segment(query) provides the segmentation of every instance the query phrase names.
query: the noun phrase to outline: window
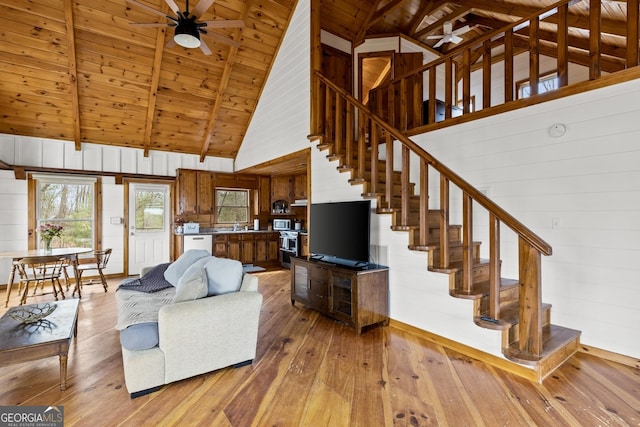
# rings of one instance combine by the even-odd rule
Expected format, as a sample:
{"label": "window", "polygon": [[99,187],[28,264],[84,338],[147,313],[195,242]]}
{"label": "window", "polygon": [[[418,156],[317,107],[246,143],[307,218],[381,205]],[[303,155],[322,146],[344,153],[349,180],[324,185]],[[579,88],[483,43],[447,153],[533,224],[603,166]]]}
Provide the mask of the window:
{"label": "window", "polygon": [[221,224],[244,223],[249,223],[249,190],[245,189],[228,189],[218,188],[215,190],[216,200],[216,222]]}
{"label": "window", "polygon": [[163,191],[151,190],[142,188],[135,191],[135,229],[139,232],[152,232],[163,231],[165,227],[165,201],[166,193]]}
{"label": "window", "polygon": [[[538,89],[538,94],[548,92],[553,90],[558,89],[558,79],[557,74],[554,70],[554,72],[544,75],[539,78]],[[517,99],[526,98],[531,96],[531,91],[530,82],[527,78],[527,80],[523,80],[516,83]]]}
{"label": "window", "polygon": [[[96,179],[70,178],[47,176],[36,176],[36,210],[36,227],[46,223],[63,226],[61,234],[53,239],[51,243],[52,248],[73,247],[93,247],[95,228],[94,218],[95,204],[94,190]],[[44,244],[42,240],[38,235],[37,248],[43,248]]]}

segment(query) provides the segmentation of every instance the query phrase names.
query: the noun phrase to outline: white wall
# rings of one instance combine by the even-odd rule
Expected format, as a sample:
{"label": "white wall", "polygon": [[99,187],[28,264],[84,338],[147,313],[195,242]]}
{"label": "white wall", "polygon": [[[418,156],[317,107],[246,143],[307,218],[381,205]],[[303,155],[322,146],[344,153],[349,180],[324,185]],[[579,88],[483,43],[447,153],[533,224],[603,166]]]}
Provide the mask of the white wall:
{"label": "white wall", "polygon": [[[233,159],[207,157],[203,163],[199,162],[199,156],[165,152],[151,151],[149,157],[144,157],[143,151],[124,147],[104,146],[93,144],[82,144],[82,151],[76,151],[73,143],[68,141],[0,134],[0,160],[10,165],[79,170],[175,177],[177,168],[198,169],[225,172],[233,172]],[[27,249],[27,219],[28,215],[27,196],[27,180],[15,180],[13,171],[0,171],[0,252]],[[124,239],[123,224],[110,224],[110,217],[124,217],[124,192],[123,185],[116,185],[114,176],[102,176],[103,206],[102,241],[104,247],[111,247],[113,251],[105,274],[124,274]],[[6,283],[11,268],[11,259],[0,259],[0,283]]]}
{"label": "white wall", "polygon": [[235,163],[235,170],[239,170],[307,148],[309,144],[307,138],[310,128],[310,101],[309,97],[310,85],[310,34],[309,27],[310,7],[309,2],[298,2],[287,31],[255,111],[249,128],[238,153]]}

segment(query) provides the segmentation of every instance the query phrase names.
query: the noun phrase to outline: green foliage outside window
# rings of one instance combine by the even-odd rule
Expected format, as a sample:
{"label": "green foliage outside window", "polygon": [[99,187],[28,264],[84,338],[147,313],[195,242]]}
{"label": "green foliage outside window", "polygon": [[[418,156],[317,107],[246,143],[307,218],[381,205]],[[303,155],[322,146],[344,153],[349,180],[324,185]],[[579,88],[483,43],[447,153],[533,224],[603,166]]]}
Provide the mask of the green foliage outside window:
{"label": "green foliage outside window", "polygon": [[216,189],[216,222],[221,224],[244,223],[249,223],[249,191],[242,189]]}
{"label": "green foliage outside window", "polygon": [[135,197],[135,226],[137,231],[159,231],[164,230],[165,216],[164,205],[165,207],[165,192],[159,191],[150,191],[142,190],[136,192]]}
{"label": "green foliage outside window", "polygon": [[[93,184],[75,184],[51,183],[39,181],[38,224],[49,223],[64,226],[61,235],[53,239],[51,244],[52,248],[76,247],[93,247],[93,221],[94,197]],[[42,239],[38,235],[39,247],[43,247]]]}

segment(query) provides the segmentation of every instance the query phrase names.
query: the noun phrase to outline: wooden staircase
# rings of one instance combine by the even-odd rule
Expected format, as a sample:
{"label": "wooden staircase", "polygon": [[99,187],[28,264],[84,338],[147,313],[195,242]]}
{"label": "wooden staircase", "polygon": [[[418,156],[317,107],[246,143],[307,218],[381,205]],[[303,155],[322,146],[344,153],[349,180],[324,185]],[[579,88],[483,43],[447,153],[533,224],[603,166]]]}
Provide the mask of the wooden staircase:
{"label": "wooden staircase", "polygon": [[[318,143],[318,148],[327,152],[327,159],[338,161],[338,171],[351,174],[350,182],[363,188],[362,197],[377,200],[377,213],[391,215],[392,230],[408,233],[408,249],[426,252],[428,270],[449,275],[449,293],[452,297],[473,300],[473,321],[478,327],[502,331],[502,352],[508,360],[531,367],[535,372],[535,377],[539,382],[575,353],[579,347],[580,332],[551,324],[551,306],[541,302],[541,255],[551,255],[551,247],[522,224],[396,129],[368,110],[365,106],[316,72],[314,84],[318,97],[314,110],[310,140]],[[501,278],[500,239],[500,225],[507,225],[518,237],[519,278],[515,279]],[[473,240],[472,207],[480,206],[489,212],[489,259],[480,258],[481,242]],[[462,224],[449,224],[451,204],[449,196],[451,184],[463,191]],[[428,177],[430,168],[440,174],[439,209],[429,209]],[[408,181],[412,155],[420,159],[420,194],[415,194],[416,184]],[[401,171],[393,170],[393,144],[401,144],[402,166]],[[378,148],[382,145],[386,148],[385,160],[381,160]]]}

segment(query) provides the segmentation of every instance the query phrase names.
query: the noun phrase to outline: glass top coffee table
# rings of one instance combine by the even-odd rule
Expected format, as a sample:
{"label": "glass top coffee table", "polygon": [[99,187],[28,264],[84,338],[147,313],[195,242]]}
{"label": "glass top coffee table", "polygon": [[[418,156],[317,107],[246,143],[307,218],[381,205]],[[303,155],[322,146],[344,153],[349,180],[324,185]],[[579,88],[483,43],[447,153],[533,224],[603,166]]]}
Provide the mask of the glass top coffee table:
{"label": "glass top coffee table", "polygon": [[25,324],[10,317],[10,313],[42,304],[34,304],[15,307],[10,308],[0,319],[0,367],[16,363],[38,360],[46,357],[59,356],[60,366],[60,388],[63,392],[66,388],[66,377],[68,352],[72,338],[77,336],[77,322],[79,299],[71,299],[49,303],[57,305],[56,309],[46,317],[33,323]]}

